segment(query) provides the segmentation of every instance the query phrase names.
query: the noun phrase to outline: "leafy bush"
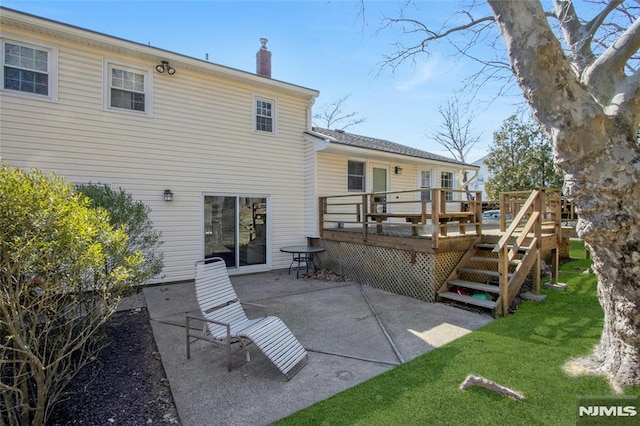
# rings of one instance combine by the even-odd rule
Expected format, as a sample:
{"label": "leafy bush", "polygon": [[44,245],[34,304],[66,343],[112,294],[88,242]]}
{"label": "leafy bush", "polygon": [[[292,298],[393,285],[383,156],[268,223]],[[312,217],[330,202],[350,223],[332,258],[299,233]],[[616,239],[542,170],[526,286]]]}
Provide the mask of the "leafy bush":
{"label": "leafy bush", "polygon": [[91,208],[87,198],[74,192],[72,186],[56,176],[47,176],[36,170],[27,173],[3,164],[0,171],[0,424],[43,424],[64,387],[73,377],[101,348],[97,332],[115,310],[119,291],[126,287],[144,260],[141,252],[131,252],[124,229],[111,227],[106,210]]}
{"label": "leafy bush", "polygon": [[[131,254],[139,252],[143,254],[144,260],[140,267],[130,278],[132,284],[141,284],[160,273],[163,267],[163,254],[160,250],[161,242],[161,234],[154,227],[149,217],[150,208],[142,202],[133,200],[132,196],[121,188],[114,190],[106,184],[91,184],[79,185],[75,188],[91,200],[92,206],[104,208],[108,212],[111,225],[116,228],[122,227],[128,236],[127,254]],[[119,263],[119,258],[109,259],[110,265]]]}

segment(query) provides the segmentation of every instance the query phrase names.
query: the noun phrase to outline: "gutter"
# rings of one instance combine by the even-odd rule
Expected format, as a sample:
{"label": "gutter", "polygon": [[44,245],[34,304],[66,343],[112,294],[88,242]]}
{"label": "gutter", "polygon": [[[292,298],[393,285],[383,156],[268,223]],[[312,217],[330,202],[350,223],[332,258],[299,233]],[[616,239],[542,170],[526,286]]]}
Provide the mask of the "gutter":
{"label": "gutter", "polygon": [[348,155],[370,158],[376,155],[389,159],[394,159],[407,164],[427,164],[431,165],[436,164],[450,164],[458,169],[462,168],[475,171],[474,177],[478,175],[480,167],[470,164],[462,163],[454,160],[436,159],[421,157],[378,149],[351,145],[352,144],[345,143],[325,134],[312,131],[307,131],[304,135],[306,141],[312,143],[317,151],[329,150],[331,143],[345,151],[337,154]]}

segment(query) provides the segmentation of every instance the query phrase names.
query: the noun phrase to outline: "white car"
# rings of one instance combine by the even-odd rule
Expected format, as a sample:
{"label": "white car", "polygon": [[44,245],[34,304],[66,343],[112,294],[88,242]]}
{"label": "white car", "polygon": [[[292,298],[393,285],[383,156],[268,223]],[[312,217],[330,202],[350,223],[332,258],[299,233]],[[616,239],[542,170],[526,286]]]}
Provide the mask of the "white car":
{"label": "white car", "polygon": [[488,210],[484,212],[483,213],[483,218],[500,218],[500,210]]}
{"label": "white car", "polygon": [[[483,213],[483,218],[486,219],[499,219],[500,217],[500,211],[499,209],[497,210],[488,210],[484,212]],[[507,214],[506,217],[507,221],[512,219],[512,214]]]}

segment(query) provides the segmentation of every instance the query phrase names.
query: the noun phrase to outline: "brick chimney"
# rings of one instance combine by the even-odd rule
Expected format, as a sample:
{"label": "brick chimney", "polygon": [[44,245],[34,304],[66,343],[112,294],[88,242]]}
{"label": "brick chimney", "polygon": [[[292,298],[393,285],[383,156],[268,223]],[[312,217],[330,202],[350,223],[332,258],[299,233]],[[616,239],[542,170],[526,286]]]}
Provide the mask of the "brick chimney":
{"label": "brick chimney", "polygon": [[256,74],[269,78],[271,78],[271,52],[267,49],[266,45],[268,41],[265,37],[260,39],[261,46],[260,50],[256,53]]}

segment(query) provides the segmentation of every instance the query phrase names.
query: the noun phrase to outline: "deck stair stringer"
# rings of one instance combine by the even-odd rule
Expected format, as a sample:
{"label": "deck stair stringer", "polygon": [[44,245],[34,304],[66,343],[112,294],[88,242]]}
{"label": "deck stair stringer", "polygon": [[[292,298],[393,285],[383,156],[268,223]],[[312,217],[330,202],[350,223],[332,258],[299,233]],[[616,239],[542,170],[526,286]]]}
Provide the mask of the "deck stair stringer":
{"label": "deck stair stringer", "polygon": [[480,236],[466,252],[439,290],[439,299],[458,304],[470,305],[489,310],[495,316],[505,315],[502,298],[504,293],[511,304],[536,262],[537,250],[534,239],[514,238],[514,243],[509,246],[512,258],[508,263],[508,291],[501,291],[499,285],[500,277],[498,253],[493,252],[497,244],[484,242]]}

